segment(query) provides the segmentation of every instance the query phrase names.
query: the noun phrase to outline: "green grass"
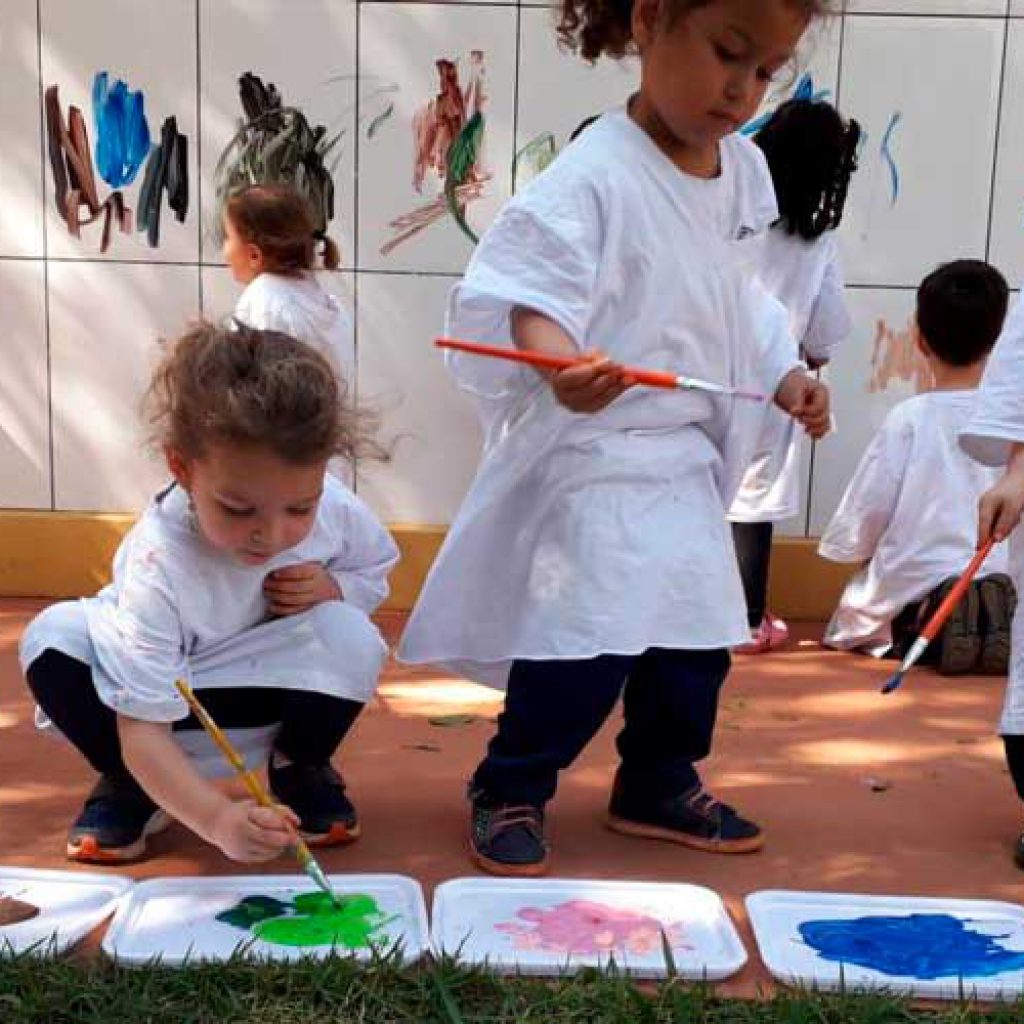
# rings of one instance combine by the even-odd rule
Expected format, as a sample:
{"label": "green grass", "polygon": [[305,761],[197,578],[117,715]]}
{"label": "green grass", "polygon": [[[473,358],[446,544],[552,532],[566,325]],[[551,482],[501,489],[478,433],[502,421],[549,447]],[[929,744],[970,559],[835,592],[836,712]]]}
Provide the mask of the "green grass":
{"label": "green grass", "polygon": [[0,957],[0,1023],[5,1024],[170,1024],[328,1024],[411,1021],[444,1024],[628,1024],[667,1024],[674,1021],[713,1024],[901,1024],[908,1021],[941,1024],[1009,1024],[1024,1019],[1024,1003],[984,1012],[966,1003],[929,1011],[912,1009],[905,1001],[886,996],[821,995],[785,992],[760,1002],[721,999],[709,987],[672,981],[660,986],[637,985],[614,972],[589,972],[561,981],[501,978],[443,961],[405,970],[386,957],[366,967],[341,958],[281,965],[241,961],[178,969],[166,967],[126,968],[99,959],[65,960],[22,957]]}

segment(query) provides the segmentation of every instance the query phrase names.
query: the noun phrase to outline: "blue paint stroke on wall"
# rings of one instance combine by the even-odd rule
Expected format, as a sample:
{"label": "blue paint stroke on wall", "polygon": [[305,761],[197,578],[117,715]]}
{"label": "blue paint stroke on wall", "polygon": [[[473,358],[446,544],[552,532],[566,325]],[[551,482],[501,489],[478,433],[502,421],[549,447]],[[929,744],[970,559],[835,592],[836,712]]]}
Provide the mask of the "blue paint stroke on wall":
{"label": "blue paint stroke on wall", "polygon": [[981,978],[1024,969],[1024,952],[1005,949],[997,940],[1007,937],[988,935],[972,930],[965,921],[947,914],[912,914],[897,916],[864,917],[850,920],[813,920],[799,924],[799,932],[804,941],[825,960],[872,969],[892,977],[931,980],[948,977]]}
{"label": "blue paint stroke on wall", "polygon": [[[810,100],[815,103],[825,100],[831,95],[831,91],[826,89],[816,90],[811,73],[805,73],[798,81],[788,99]],[[750,121],[740,129],[740,133],[746,136],[751,136],[757,133],[772,117],[774,110],[770,110]]]}
{"label": "blue paint stroke on wall", "polygon": [[892,153],[891,147],[893,136],[902,119],[901,111],[895,111],[892,115],[881,142],[880,152],[888,167],[890,173],[891,193],[891,205],[895,205],[899,197],[900,189],[900,178],[899,169]]}
{"label": "blue paint stroke on wall", "polygon": [[149,127],[146,120],[142,90],[132,92],[120,78],[110,82],[106,71],[95,74],[93,84],[92,97],[94,121],[96,133],[96,164],[101,178],[113,188],[120,188],[132,182],[148,156],[151,144]]}

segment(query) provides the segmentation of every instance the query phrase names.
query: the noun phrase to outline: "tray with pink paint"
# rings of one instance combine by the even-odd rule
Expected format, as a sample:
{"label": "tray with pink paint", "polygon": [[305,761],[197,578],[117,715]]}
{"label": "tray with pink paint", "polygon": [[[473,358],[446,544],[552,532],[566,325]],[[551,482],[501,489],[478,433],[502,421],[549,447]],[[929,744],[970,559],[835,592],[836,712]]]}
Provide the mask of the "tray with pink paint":
{"label": "tray with pink paint", "polygon": [[566,879],[509,879],[463,878],[441,884],[434,892],[432,938],[434,949],[470,964],[485,965],[498,972],[554,976],[574,973],[582,968],[614,965],[638,978],[664,978],[674,971],[683,978],[717,980],[731,976],[742,968],[748,956],[720,896],[706,888],[688,884]]}

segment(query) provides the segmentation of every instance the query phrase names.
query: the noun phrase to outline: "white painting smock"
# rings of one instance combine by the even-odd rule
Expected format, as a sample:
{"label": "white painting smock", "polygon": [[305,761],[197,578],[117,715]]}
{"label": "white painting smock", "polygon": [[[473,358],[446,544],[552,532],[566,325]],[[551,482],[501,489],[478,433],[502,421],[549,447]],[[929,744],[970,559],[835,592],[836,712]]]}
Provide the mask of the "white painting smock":
{"label": "white painting smock", "polygon": [[285,333],[313,347],[324,356],[346,381],[352,382],[354,369],[354,332],[351,316],[335,295],[323,288],[313,273],[291,276],[263,272],[246,287],[236,304],[234,315],[241,322],[251,327]]}
{"label": "white painting smock", "polygon": [[[1024,443],[1024,307],[1018,299],[1011,310],[1002,334],[988,363],[977,397],[974,414],[959,437],[964,450],[985,465],[1000,468],[994,478],[999,478],[1009,456],[1011,443]],[[1007,688],[999,730],[1002,735],[1024,735],[1024,601],[1019,601],[1012,625],[1012,645]],[[1024,534],[1017,528],[1008,542],[1010,569],[1018,594],[1024,592]]]}
{"label": "white painting smock", "polygon": [[[146,721],[170,723],[188,717],[188,707],[173,685],[177,679],[188,679],[197,691],[210,688],[261,687],[307,690],[364,702],[373,695],[387,649],[369,615],[388,593],[387,575],[398,556],[393,539],[366,506],[341,483],[328,474],[312,531],[301,543],[259,566],[248,566],[211,547],[192,525],[186,493],[177,485],[151,504],[117,549],[112,582],[94,597],[52,605],[29,623],[19,650],[23,671],[49,647],[89,664],[100,700],[119,714]],[[296,616],[270,617],[263,591],[264,579],[275,570],[305,562],[320,562],[338,583],[345,600],[324,603]]]}
{"label": "white painting smock", "polygon": [[[903,401],[890,412],[865,452],[835,514],[820,542],[819,554],[834,562],[865,563],[847,584],[822,641],[829,647],[862,650],[882,657],[891,647],[891,622],[905,606],[921,599],[948,577],[961,575],[976,550],[978,499],[996,481],[998,474],[971,459],[959,448],[958,437],[972,416],[976,391],[933,391]],[[980,576],[1007,571],[1006,550],[996,549],[981,568]]]}
{"label": "white painting smock", "polygon": [[[819,361],[829,360],[840,343],[849,335],[853,325],[843,297],[843,279],[834,231],[810,241],[789,233],[779,225],[752,243],[761,282],[789,311],[791,332],[807,356]],[[734,522],[776,522],[796,517],[800,512],[800,440],[802,435],[796,422],[776,407],[766,408],[756,451],[728,516]]]}
{"label": "white painting smock", "polygon": [[[750,455],[751,424],[763,414],[763,405],[699,393],[635,388],[595,415],[577,415],[558,405],[549,386],[530,368],[458,354],[448,360],[455,378],[478,402],[485,426],[485,449],[477,475],[429,575],[403,638],[399,657],[410,662],[442,662],[474,679],[503,686],[513,659],[586,659],[605,653],[639,653],[649,648],[714,649],[745,642],[749,637],[742,592],[725,514]],[[450,296],[446,331],[454,336],[511,347],[509,315],[516,306],[536,310],[559,324],[580,350],[599,349],[625,364],[664,369],[771,394],[795,362],[785,311],[738,263],[742,244],[726,241],[775,213],[764,205],[763,177],[744,186],[741,177],[761,167],[737,159],[736,139],[722,145],[722,174],[711,181],[685,175],[622,110],[602,117],[506,207],[478,246],[465,275]]]}

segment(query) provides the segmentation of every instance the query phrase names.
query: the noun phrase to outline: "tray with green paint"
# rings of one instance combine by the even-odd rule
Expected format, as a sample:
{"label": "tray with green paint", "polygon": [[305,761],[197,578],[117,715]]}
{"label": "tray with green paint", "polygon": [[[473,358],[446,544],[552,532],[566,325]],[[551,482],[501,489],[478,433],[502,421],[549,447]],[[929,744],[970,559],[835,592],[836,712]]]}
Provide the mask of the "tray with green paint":
{"label": "tray with green paint", "polygon": [[369,959],[397,948],[405,962],[416,961],[428,947],[428,928],[424,898],[419,882],[404,876],[388,874],[330,875],[338,903],[313,888],[306,875],[193,877],[160,878],[138,883],[121,905],[105,937],[102,949],[117,961],[136,966],[156,961],[173,965],[199,961],[221,961],[236,955],[265,959],[292,959],[338,955]]}

